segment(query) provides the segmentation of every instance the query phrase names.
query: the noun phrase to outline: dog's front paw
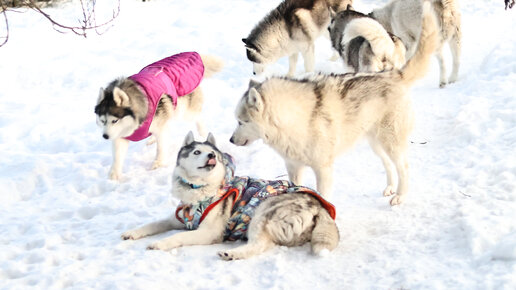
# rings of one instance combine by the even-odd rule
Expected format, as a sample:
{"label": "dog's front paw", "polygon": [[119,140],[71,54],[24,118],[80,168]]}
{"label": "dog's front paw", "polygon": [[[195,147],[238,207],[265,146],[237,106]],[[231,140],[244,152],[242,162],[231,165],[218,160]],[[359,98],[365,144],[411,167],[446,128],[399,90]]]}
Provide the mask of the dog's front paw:
{"label": "dog's front paw", "polygon": [[395,206],[400,204],[404,201],[405,197],[402,195],[396,195],[391,199],[390,204],[391,206]]}
{"label": "dog's front paw", "polygon": [[109,173],[109,179],[115,181],[119,181],[121,178],[121,174],[122,176],[121,172],[113,169],[111,169]]}
{"label": "dog's front paw", "polygon": [[217,253],[220,258],[224,260],[229,261],[234,260],[241,259],[243,258],[236,255],[231,251],[221,251]]}
{"label": "dog's front paw", "polygon": [[383,194],[383,196],[390,196],[394,194],[395,194],[395,192],[392,186],[390,185],[389,185],[384,189]]}
{"label": "dog's front paw", "polygon": [[162,167],[166,167],[165,166],[164,162],[159,160],[155,160],[152,165],[151,170],[154,170]]}
{"label": "dog's front paw", "polygon": [[153,243],[147,246],[146,250],[169,250],[175,248],[176,248],[176,246],[170,245],[166,243],[157,241],[159,242],[157,242]]}
{"label": "dog's front paw", "polygon": [[129,231],[122,233],[121,237],[123,240],[127,240],[131,239],[132,240],[136,240],[142,238],[143,236],[139,234],[135,231]]}

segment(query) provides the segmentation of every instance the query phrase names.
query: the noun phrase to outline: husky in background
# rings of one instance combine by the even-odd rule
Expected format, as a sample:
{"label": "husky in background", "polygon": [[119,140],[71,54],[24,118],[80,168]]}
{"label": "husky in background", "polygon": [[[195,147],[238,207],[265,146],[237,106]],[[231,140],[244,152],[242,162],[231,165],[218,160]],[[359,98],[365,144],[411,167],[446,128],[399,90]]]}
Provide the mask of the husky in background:
{"label": "husky in background", "polygon": [[299,52],[303,55],[305,71],[312,72],[315,66],[314,45],[314,41],[320,36],[326,33],[326,29],[330,22],[330,8],[336,11],[344,10],[348,4],[352,4],[352,0],[284,0],[280,5],[273,10],[253,28],[248,37],[242,39],[245,45],[247,57],[253,64],[253,74],[258,75],[264,71],[266,65],[274,62],[284,56],[289,56],[289,67],[288,76],[292,76],[295,74],[297,61]]}
{"label": "husky in background", "polygon": [[[457,0],[425,0],[430,2],[433,10],[437,16],[440,32],[440,37],[439,46],[436,51],[436,55],[440,68],[440,81],[439,85],[442,89],[448,83],[454,83],[458,78],[458,73],[460,64],[461,42],[461,20]],[[407,59],[411,57],[415,52],[421,28],[422,1],[408,0],[393,0],[383,7],[378,9],[374,9],[369,15],[382,24],[386,30],[398,36],[404,43],[407,49]],[[453,68],[448,80],[446,74],[447,74],[442,51],[443,46],[446,42],[449,45],[453,60]]]}
{"label": "husky in background", "polygon": [[[405,199],[408,188],[408,169],[407,156],[408,138],[413,126],[413,114],[410,98],[406,94],[411,85],[426,74],[430,57],[436,49],[439,33],[435,16],[426,2],[420,41],[416,53],[402,68],[384,72],[335,75],[319,75],[310,79],[298,80],[286,78],[271,78],[261,83],[251,82],[248,90],[238,103],[235,114],[239,123],[229,141],[240,146],[247,145],[258,139],[262,139],[284,158],[290,180],[295,184],[302,184],[302,172],[305,166],[311,167],[315,173],[318,191],[326,198],[330,196],[332,189],[333,164],[336,157],[362,137],[366,136],[373,150],[381,159],[385,167],[387,176],[387,186],[382,193],[386,196],[394,195],[390,202],[391,206],[399,204]],[[396,188],[395,174],[397,171],[398,179]]]}
{"label": "husky in background", "polygon": [[405,62],[405,56],[406,50],[404,45],[398,37],[388,33],[382,25],[372,18],[364,14],[353,10],[350,4],[346,10],[335,13],[332,10],[332,20],[329,29],[332,46],[339,54],[343,60],[345,65],[349,66],[355,72],[376,72],[394,69],[392,68],[400,69]]}
{"label": "husky in background", "polygon": [[109,173],[109,178],[113,180],[120,180],[123,163],[128,147],[129,141],[139,141],[146,138],[152,134],[157,144],[157,153],[152,169],[166,165],[167,148],[170,144],[171,135],[170,120],[177,119],[195,121],[199,134],[205,136],[206,132],[200,117],[203,104],[203,95],[199,85],[203,77],[208,77],[221,70],[223,64],[221,60],[215,57],[205,55],[201,56],[194,52],[188,52],[171,56],[145,67],[141,72],[128,78],[124,77],[112,81],[105,89],[101,88],[95,109],[98,125],[103,128],[103,138],[113,141],[113,163]]}
{"label": "husky in background", "polygon": [[233,175],[235,170],[231,156],[218,150],[216,146],[214,137],[210,134],[205,142],[195,142],[191,131],[186,137],[183,145],[178,154],[177,163],[172,177],[173,181],[172,195],[182,201],[173,216],[121,234],[123,239],[136,239],[176,229],[189,229],[149,245],[147,249],[158,250],[166,250],[189,245],[203,245],[219,243],[225,240],[248,239],[248,243],[231,250],[219,252],[218,255],[225,260],[243,259],[262,253],[275,245],[296,246],[311,241],[313,253],[317,254],[335,249],[339,240],[338,230],[334,221],[335,215],[335,208],[323,199],[314,191],[304,187],[297,187],[287,181],[267,181],[246,177],[237,177]]}

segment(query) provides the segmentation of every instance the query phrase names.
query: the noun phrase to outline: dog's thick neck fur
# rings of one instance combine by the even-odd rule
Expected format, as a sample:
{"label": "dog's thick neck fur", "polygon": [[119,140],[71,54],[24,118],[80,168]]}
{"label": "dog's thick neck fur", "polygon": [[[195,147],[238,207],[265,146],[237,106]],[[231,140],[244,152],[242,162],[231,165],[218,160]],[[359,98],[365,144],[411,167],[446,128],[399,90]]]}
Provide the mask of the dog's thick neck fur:
{"label": "dog's thick neck fur", "polygon": [[[193,204],[201,201],[205,199],[216,195],[221,187],[224,177],[217,183],[207,183],[199,184],[193,183],[179,173],[185,172],[181,168],[177,167],[176,168],[173,175],[173,180],[172,195],[180,200],[185,204]],[[199,185],[203,185],[196,188],[191,188],[190,184]]]}

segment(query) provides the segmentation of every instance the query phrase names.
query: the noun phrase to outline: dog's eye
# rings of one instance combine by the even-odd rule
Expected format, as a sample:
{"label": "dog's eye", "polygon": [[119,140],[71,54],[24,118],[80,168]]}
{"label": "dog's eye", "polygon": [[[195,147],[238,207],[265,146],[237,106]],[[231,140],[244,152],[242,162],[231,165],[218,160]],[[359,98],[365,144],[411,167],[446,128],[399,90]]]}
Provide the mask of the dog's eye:
{"label": "dog's eye", "polygon": [[120,121],[117,119],[115,120],[110,121],[112,122],[112,124],[118,123],[116,122]]}
{"label": "dog's eye", "polygon": [[238,125],[241,126],[242,124],[242,122],[240,121],[238,121]]}
{"label": "dog's eye", "polygon": [[194,155],[198,155],[201,154],[201,151],[197,150],[196,149],[193,153]]}

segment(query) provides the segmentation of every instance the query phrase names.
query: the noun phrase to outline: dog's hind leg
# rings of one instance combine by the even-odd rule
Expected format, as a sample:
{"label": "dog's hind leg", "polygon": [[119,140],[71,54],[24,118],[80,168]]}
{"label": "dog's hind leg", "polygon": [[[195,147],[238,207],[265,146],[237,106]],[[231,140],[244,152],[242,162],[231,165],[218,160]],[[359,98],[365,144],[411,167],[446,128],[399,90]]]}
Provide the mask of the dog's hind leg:
{"label": "dog's hind leg", "polygon": [[255,255],[261,254],[271,248],[274,244],[269,237],[262,232],[258,237],[254,239],[250,239],[247,244],[241,246],[234,249],[223,251],[218,252],[219,257],[227,261],[241,259],[245,259]]}
{"label": "dog's hind leg", "polygon": [[380,158],[384,166],[386,172],[387,180],[387,185],[383,192],[383,196],[389,196],[395,194],[395,182],[394,177],[395,179],[394,173],[396,169],[392,161],[385,151],[379,143],[375,136],[369,136],[368,139],[370,145],[373,150]]}
{"label": "dog's hind leg", "polygon": [[[390,204],[393,206],[402,203],[408,190],[408,165],[406,153],[408,144],[408,132],[409,127],[406,128],[382,129],[378,132],[378,140],[387,156],[390,158],[396,169],[398,177],[398,183],[395,196],[391,199]],[[398,120],[398,125],[404,120]],[[400,134],[399,131],[405,131]]]}
{"label": "dog's hind leg", "polygon": [[297,64],[298,58],[298,52],[294,53],[289,56],[289,72],[288,70],[287,76],[292,77],[295,75],[296,71]]}
{"label": "dog's hind leg", "polygon": [[458,73],[460,64],[461,50],[461,38],[460,31],[457,31],[452,37],[448,43],[450,48],[453,60],[453,65],[452,72],[449,78],[449,83],[453,83],[457,81],[458,77]]}
{"label": "dog's hind leg", "polygon": [[206,138],[208,134],[202,118],[199,113],[199,115],[196,118],[196,122],[195,120],[197,131],[201,137]]}
{"label": "dog's hind leg", "polygon": [[109,178],[112,180],[120,180],[120,179],[122,175],[122,168],[123,164],[127,151],[129,143],[129,141],[123,138],[119,138],[114,140],[113,141],[113,163],[109,173]]}
{"label": "dog's hind leg", "polygon": [[446,66],[444,60],[442,49],[442,46],[436,50],[435,55],[438,61],[439,66],[440,70],[440,74],[439,76],[440,80],[439,85],[440,88],[444,88],[445,87],[447,83],[447,79]]}
{"label": "dog's hind leg", "polygon": [[299,163],[292,161],[285,161],[286,166],[289,178],[290,181],[296,185],[300,185],[302,184],[305,166]]}
{"label": "dog's hind leg", "polygon": [[404,200],[406,196],[408,189],[408,165],[407,158],[405,150],[399,150],[402,148],[397,148],[392,150],[390,155],[396,167],[397,172],[398,176],[398,186],[396,191],[396,195],[391,199],[390,203],[392,206],[401,204]]}
{"label": "dog's hind leg", "polygon": [[169,122],[166,122],[163,127],[159,134],[156,134],[157,150],[156,158],[152,165],[151,169],[153,170],[162,167],[166,165],[169,154],[168,150],[170,147],[171,139],[169,126]]}

